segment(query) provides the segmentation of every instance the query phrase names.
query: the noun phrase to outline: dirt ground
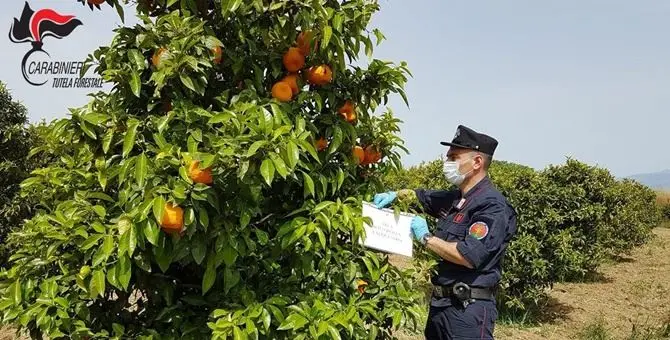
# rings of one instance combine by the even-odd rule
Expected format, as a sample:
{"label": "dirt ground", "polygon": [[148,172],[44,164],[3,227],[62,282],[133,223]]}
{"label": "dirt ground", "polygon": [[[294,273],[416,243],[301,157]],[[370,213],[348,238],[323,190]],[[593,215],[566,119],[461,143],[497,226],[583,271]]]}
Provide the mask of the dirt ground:
{"label": "dirt ground", "polygon": [[658,326],[670,323],[670,228],[657,228],[653,231],[657,237],[646,245],[634,251],[630,257],[624,257],[615,263],[604,265],[601,270],[602,276],[594,283],[580,283],[557,284],[551,292],[551,302],[548,311],[549,321],[535,327],[521,327],[510,325],[501,325],[496,332],[496,339],[575,339],[591,325],[601,323],[613,339],[624,339],[630,336],[634,325],[639,328]]}
{"label": "dirt ground", "polygon": [[[631,256],[622,258],[614,263],[603,265],[599,279],[589,283],[556,284],[550,294],[551,298],[544,322],[536,325],[505,324],[501,319],[495,330],[496,339],[503,340],[517,339],[521,340],[598,339],[630,339],[633,327],[657,327],[663,324],[670,324],[670,228],[658,228],[653,231],[657,237],[646,245],[635,250]],[[3,327],[0,331],[0,340],[16,339],[12,330]],[[592,336],[584,336],[584,329],[592,329],[595,324],[600,332],[592,332]],[[424,339],[420,336],[401,335],[402,340],[413,340]]]}

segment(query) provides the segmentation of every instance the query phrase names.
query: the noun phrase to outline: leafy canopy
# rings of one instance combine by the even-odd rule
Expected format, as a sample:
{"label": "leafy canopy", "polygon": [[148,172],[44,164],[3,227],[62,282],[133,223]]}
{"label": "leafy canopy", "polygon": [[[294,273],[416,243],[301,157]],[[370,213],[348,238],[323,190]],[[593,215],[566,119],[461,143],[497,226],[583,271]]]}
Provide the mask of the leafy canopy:
{"label": "leafy canopy", "polygon": [[[1,274],[3,285],[0,306],[4,322],[16,322],[33,333],[52,337],[182,338],[289,339],[320,338],[389,338],[397,327],[416,325],[422,309],[412,283],[412,271],[401,271],[389,264],[386,257],[360,246],[365,222],[360,213],[361,200],[378,191],[380,174],[400,167],[401,139],[397,136],[399,120],[389,111],[374,115],[394,92],[404,97],[403,86],[409,74],[406,64],[370,59],[366,69],[355,63],[362,52],[369,56],[384,37],[380,31],[367,29],[372,15],[380,9],[376,1],[151,1],[138,3],[140,25],[118,28],[111,43],[93,52],[86,64],[115,86],[109,93],[94,93],[86,106],[71,109],[71,116],[52,123],[47,144],[34,153],[55,156],[59,161],[37,170],[22,184],[25,195],[41,196],[43,209],[9,240],[17,247],[9,268]],[[304,31],[311,33],[316,44],[308,50],[289,101],[273,98],[272,87],[290,74],[284,67],[284,55]],[[347,101],[353,104],[354,111],[339,112]],[[330,68],[330,78],[313,70]],[[363,158],[357,157],[356,146],[363,150]]]}

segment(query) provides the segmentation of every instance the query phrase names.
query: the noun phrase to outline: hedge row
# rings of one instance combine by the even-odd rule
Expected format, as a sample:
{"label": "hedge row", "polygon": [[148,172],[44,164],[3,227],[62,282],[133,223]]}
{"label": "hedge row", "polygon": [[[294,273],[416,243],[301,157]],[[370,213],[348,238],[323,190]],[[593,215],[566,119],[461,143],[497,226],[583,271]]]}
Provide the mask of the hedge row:
{"label": "hedge row", "polygon": [[[651,229],[661,222],[661,211],[655,201],[657,195],[651,189],[631,180],[617,180],[605,169],[586,165],[576,160],[568,159],[565,164],[548,167],[541,171],[513,163],[494,161],[490,169],[490,177],[498,189],[507,197],[518,213],[518,233],[510,245],[503,266],[504,273],[499,298],[502,308],[510,310],[526,310],[544,300],[547,289],[555,282],[583,280],[596,271],[604,259],[624,254],[647,241],[652,236]],[[453,188],[443,179],[441,161],[436,160],[386,176],[383,181],[389,189],[412,188]],[[425,257],[417,255],[418,266],[426,267]]]}

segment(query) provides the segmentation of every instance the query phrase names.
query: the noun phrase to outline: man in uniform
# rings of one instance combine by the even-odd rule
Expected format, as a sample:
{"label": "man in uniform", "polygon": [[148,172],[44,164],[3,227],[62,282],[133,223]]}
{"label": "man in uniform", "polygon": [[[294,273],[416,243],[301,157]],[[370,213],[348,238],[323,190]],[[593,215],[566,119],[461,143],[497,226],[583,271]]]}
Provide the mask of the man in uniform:
{"label": "man in uniform", "polygon": [[493,138],[464,126],[459,125],[452,141],[440,144],[450,146],[443,162],[443,171],[447,180],[457,186],[457,190],[406,189],[377,194],[373,201],[379,209],[391,203],[397,198],[417,198],[425,213],[438,219],[435,234],[430,233],[425,219],[417,216],[411,221],[411,230],[417,240],[441,257],[437,275],[432,277],[433,291],[425,333],[426,339],[493,339],[493,332],[497,314],[495,291],[502,275],[501,262],[509,242],[516,232],[516,213],[503,195],[493,187],[488,175],[488,169],[498,142]]}

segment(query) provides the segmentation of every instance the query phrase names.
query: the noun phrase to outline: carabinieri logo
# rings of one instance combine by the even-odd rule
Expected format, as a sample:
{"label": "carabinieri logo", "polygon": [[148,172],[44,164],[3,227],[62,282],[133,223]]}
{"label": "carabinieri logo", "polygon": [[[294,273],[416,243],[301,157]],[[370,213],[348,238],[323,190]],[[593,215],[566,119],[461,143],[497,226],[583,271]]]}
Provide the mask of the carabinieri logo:
{"label": "carabinieri logo", "polygon": [[[44,49],[44,38],[49,37],[61,39],[71,34],[79,26],[83,26],[82,22],[73,15],[62,15],[51,9],[41,9],[35,12],[30,7],[26,0],[20,19],[15,18],[9,32],[9,39],[15,43],[31,42],[32,47],[24,56],[21,63],[23,77],[30,84],[36,86],[44,85],[49,79],[40,82],[34,79],[34,75],[78,75],[83,65],[83,61],[57,61],[39,60],[34,53],[40,52],[45,54],[48,58],[52,57]],[[53,87],[102,87],[102,80],[98,78],[77,78],[53,77]]]}

